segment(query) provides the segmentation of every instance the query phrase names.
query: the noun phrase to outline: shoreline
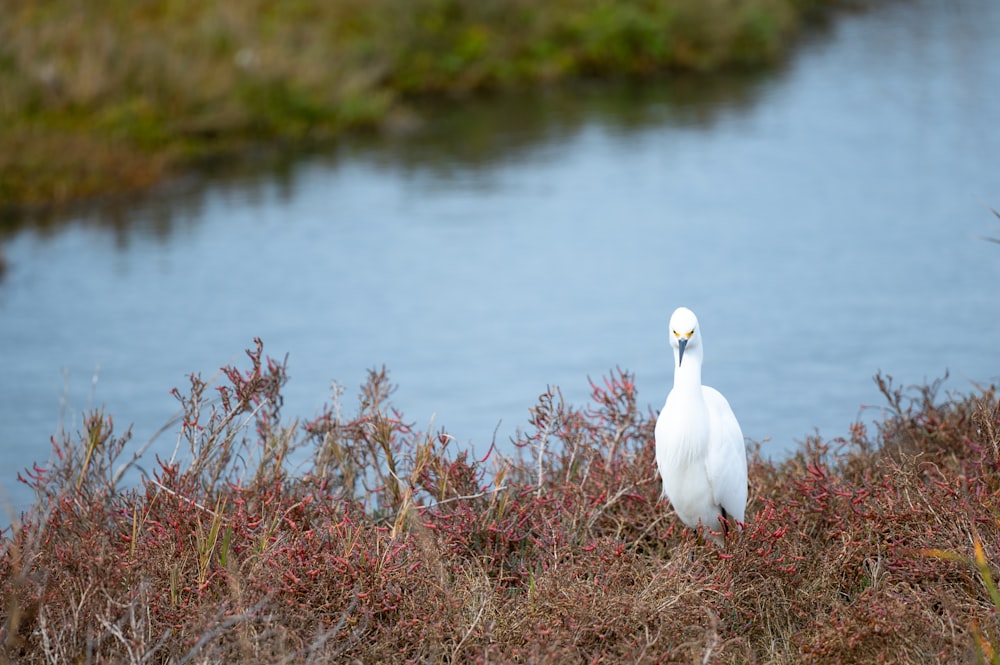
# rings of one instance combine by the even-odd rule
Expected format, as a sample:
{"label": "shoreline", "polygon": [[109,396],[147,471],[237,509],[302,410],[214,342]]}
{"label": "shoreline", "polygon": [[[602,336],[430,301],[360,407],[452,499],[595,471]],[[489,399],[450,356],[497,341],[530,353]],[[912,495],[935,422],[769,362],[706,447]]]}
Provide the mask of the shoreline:
{"label": "shoreline", "polygon": [[211,161],[237,160],[249,150],[316,147],[358,133],[410,131],[412,105],[428,100],[451,100],[589,80],[653,79],[767,69],[793,54],[803,30],[842,9],[822,0],[749,0],[734,13],[728,6],[669,2],[649,8],[636,2],[594,7],[580,0],[561,0],[541,8],[503,0],[466,7],[453,3],[383,1],[364,4],[273,6],[262,3],[204,6],[177,2],[158,14],[123,2],[84,9],[66,0],[41,10],[25,2],[0,29],[0,55],[13,66],[0,67],[0,123],[8,128],[0,137],[0,217],[7,219],[37,215],[88,202],[140,193]]}

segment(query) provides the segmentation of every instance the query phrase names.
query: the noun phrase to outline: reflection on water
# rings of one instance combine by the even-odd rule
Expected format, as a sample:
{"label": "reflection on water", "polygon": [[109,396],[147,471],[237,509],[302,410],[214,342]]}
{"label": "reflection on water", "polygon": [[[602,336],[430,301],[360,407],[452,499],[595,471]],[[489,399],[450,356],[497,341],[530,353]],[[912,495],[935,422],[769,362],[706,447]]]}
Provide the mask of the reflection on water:
{"label": "reflection on water", "polygon": [[749,108],[762,90],[764,82],[776,76],[776,72],[764,73],[720,76],[712,79],[678,78],[667,84],[632,81],[615,84],[604,83],[535,91],[530,94],[473,100],[458,107],[426,107],[418,110],[426,122],[424,130],[403,140],[382,144],[377,152],[368,152],[372,144],[362,141],[355,143],[356,151],[385,165],[412,170],[426,169],[443,178],[455,172],[466,178],[469,170],[493,170],[499,164],[517,162],[552,145],[561,145],[583,129],[596,123],[613,135],[635,134],[667,123],[710,130],[717,118]]}
{"label": "reflection on water", "polygon": [[906,383],[935,378],[950,368],[955,389],[995,379],[1000,249],[980,239],[996,225],[987,207],[1000,205],[1000,137],[993,126],[1000,115],[1000,46],[988,26],[1000,24],[1000,3],[964,0],[945,5],[916,1],[838,20],[780,71],[754,77],[597,85],[415,108],[423,123],[416,133],[356,138],[319,153],[291,156],[266,151],[181,181],[137,201],[106,203],[70,218],[3,232],[8,268],[0,287],[1,444],[11,472],[1,481],[12,494],[14,471],[48,455],[47,438],[60,424],[73,431],[87,405],[105,404],[119,425],[135,421],[136,440],[145,441],[174,411],[168,391],[194,370],[209,376],[261,336],[268,354],[290,357],[286,414],[308,418],[328,396],[331,379],[347,384],[346,408],[367,367],[386,364],[399,388],[395,402],[419,426],[443,426],[462,442],[484,451],[500,420],[498,440],[504,442],[548,383],[559,385],[570,402],[585,401],[588,381],[619,365],[636,373],[640,402],[658,409],[671,383],[671,364],[665,333],[671,309],[683,303],[697,310],[706,334],[705,380],[725,392],[750,438],[771,438],[764,451],[779,455],[817,426],[825,436],[842,435],[863,404],[878,402],[870,376],[881,368]]}
{"label": "reflection on water", "polygon": [[20,215],[8,214],[0,223],[0,239],[28,228],[50,238],[65,224],[90,225],[110,230],[119,249],[128,249],[130,233],[169,242],[173,225],[199,224],[206,196],[225,194],[252,201],[264,190],[273,191],[285,202],[293,197],[302,172],[321,164],[333,165],[358,158],[380,166],[415,173],[426,173],[442,181],[454,176],[464,179],[487,173],[501,164],[516,163],[569,140],[584,127],[598,123],[615,134],[629,134],[665,124],[698,127],[709,131],[717,118],[751,107],[768,81],[780,76],[780,71],[721,74],[710,78],[683,76],[664,82],[639,81],[578,83],[552,89],[536,89],[513,95],[497,95],[463,100],[414,102],[407,111],[412,117],[401,132],[350,137],[312,152],[260,147],[236,159],[227,158],[198,168],[195,172],[143,194],[129,195],[83,204],[75,211],[31,211]]}

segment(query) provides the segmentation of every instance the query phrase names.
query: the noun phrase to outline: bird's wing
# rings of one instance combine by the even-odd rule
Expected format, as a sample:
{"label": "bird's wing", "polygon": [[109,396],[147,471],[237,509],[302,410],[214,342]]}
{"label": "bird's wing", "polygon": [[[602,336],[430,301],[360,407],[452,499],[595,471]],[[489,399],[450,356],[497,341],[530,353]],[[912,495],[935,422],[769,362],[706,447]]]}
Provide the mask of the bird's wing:
{"label": "bird's wing", "polygon": [[713,388],[704,385],[703,392],[709,413],[710,429],[710,442],[706,463],[707,470],[715,502],[726,510],[729,516],[741,522],[744,521],[748,490],[746,448],[741,428],[728,402],[723,395]]}

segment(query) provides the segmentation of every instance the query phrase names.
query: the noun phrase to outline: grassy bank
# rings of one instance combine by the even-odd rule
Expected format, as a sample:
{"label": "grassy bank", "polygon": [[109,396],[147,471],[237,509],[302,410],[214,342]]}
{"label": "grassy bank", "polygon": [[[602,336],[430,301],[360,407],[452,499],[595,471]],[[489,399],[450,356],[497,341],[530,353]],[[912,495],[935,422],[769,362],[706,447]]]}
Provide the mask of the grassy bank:
{"label": "grassy bank", "polygon": [[[652,447],[654,415],[639,407],[631,376],[619,372],[593,386],[593,401],[583,408],[564,404],[555,390],[541,396],[514,456],[469,457],[443,432],[419,433],[391,405],[391,388],[384,372],[373,372],[355,404],[336,404],[310,423],[281,418],[285,367],[261,357],[258,345],[247,369],[227,368],[225,387],[211,391],[198,379],[177,396],[183,408],[179,460],[132,460],[108,416],[92,413],[80,441],[58,441],[58,463],[24,474],[40,497],[38,508],[3,536],[0,583],[6,619],[0,633],[0,662],[466,662],[959,663],[991,658],[1000,635],[1000,597],[992,577],[1000,544],[996,497],[1000,487],[1000,410],[994,390],[941,398],[932,387],[905,392],[880,379],[888,410],[874,433],[856,424],[845,441],[808,441],[786,462],[751,459],[748,520],[741,538],[722,553],[683,531],[659,497]],[[143,466],[148,475],[136,489],[121,489],[121,463]],[[304,457],[309,460],[292,474],[286,461]]]}
{"label": "grassy bank", "polygon": [[555,0],[543,3],[526,0],[357,0],[273,2],[266,0],[207,2],[172,0],[156,3],[7,0],[0,27],[0,210],[56,203],[93,195],[142,188],[199,159],[230,153],[252,142],[315,142],[357,129],[407,125],[405,101],[419,95],[457,95],[565,79],[762,66],[783,56],[805,15],[829,0],[650,1]]}

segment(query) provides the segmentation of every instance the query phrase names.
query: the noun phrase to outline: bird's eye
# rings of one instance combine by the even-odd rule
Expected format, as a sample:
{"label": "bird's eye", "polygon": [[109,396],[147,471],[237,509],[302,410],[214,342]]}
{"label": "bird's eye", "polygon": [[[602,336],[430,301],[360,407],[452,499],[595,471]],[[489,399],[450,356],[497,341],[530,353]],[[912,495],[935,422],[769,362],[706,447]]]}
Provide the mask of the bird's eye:
{"label": "bird's eye", "polygon": [[672,330],[672,332],[675,336],[676,337],[680,337],[680,335],[676,330]]}
{"label": "bird's eye", "polygon": [[685,338],[689,338],[688,339],[694,334],[694,329],[693,329],[686,333]]}

